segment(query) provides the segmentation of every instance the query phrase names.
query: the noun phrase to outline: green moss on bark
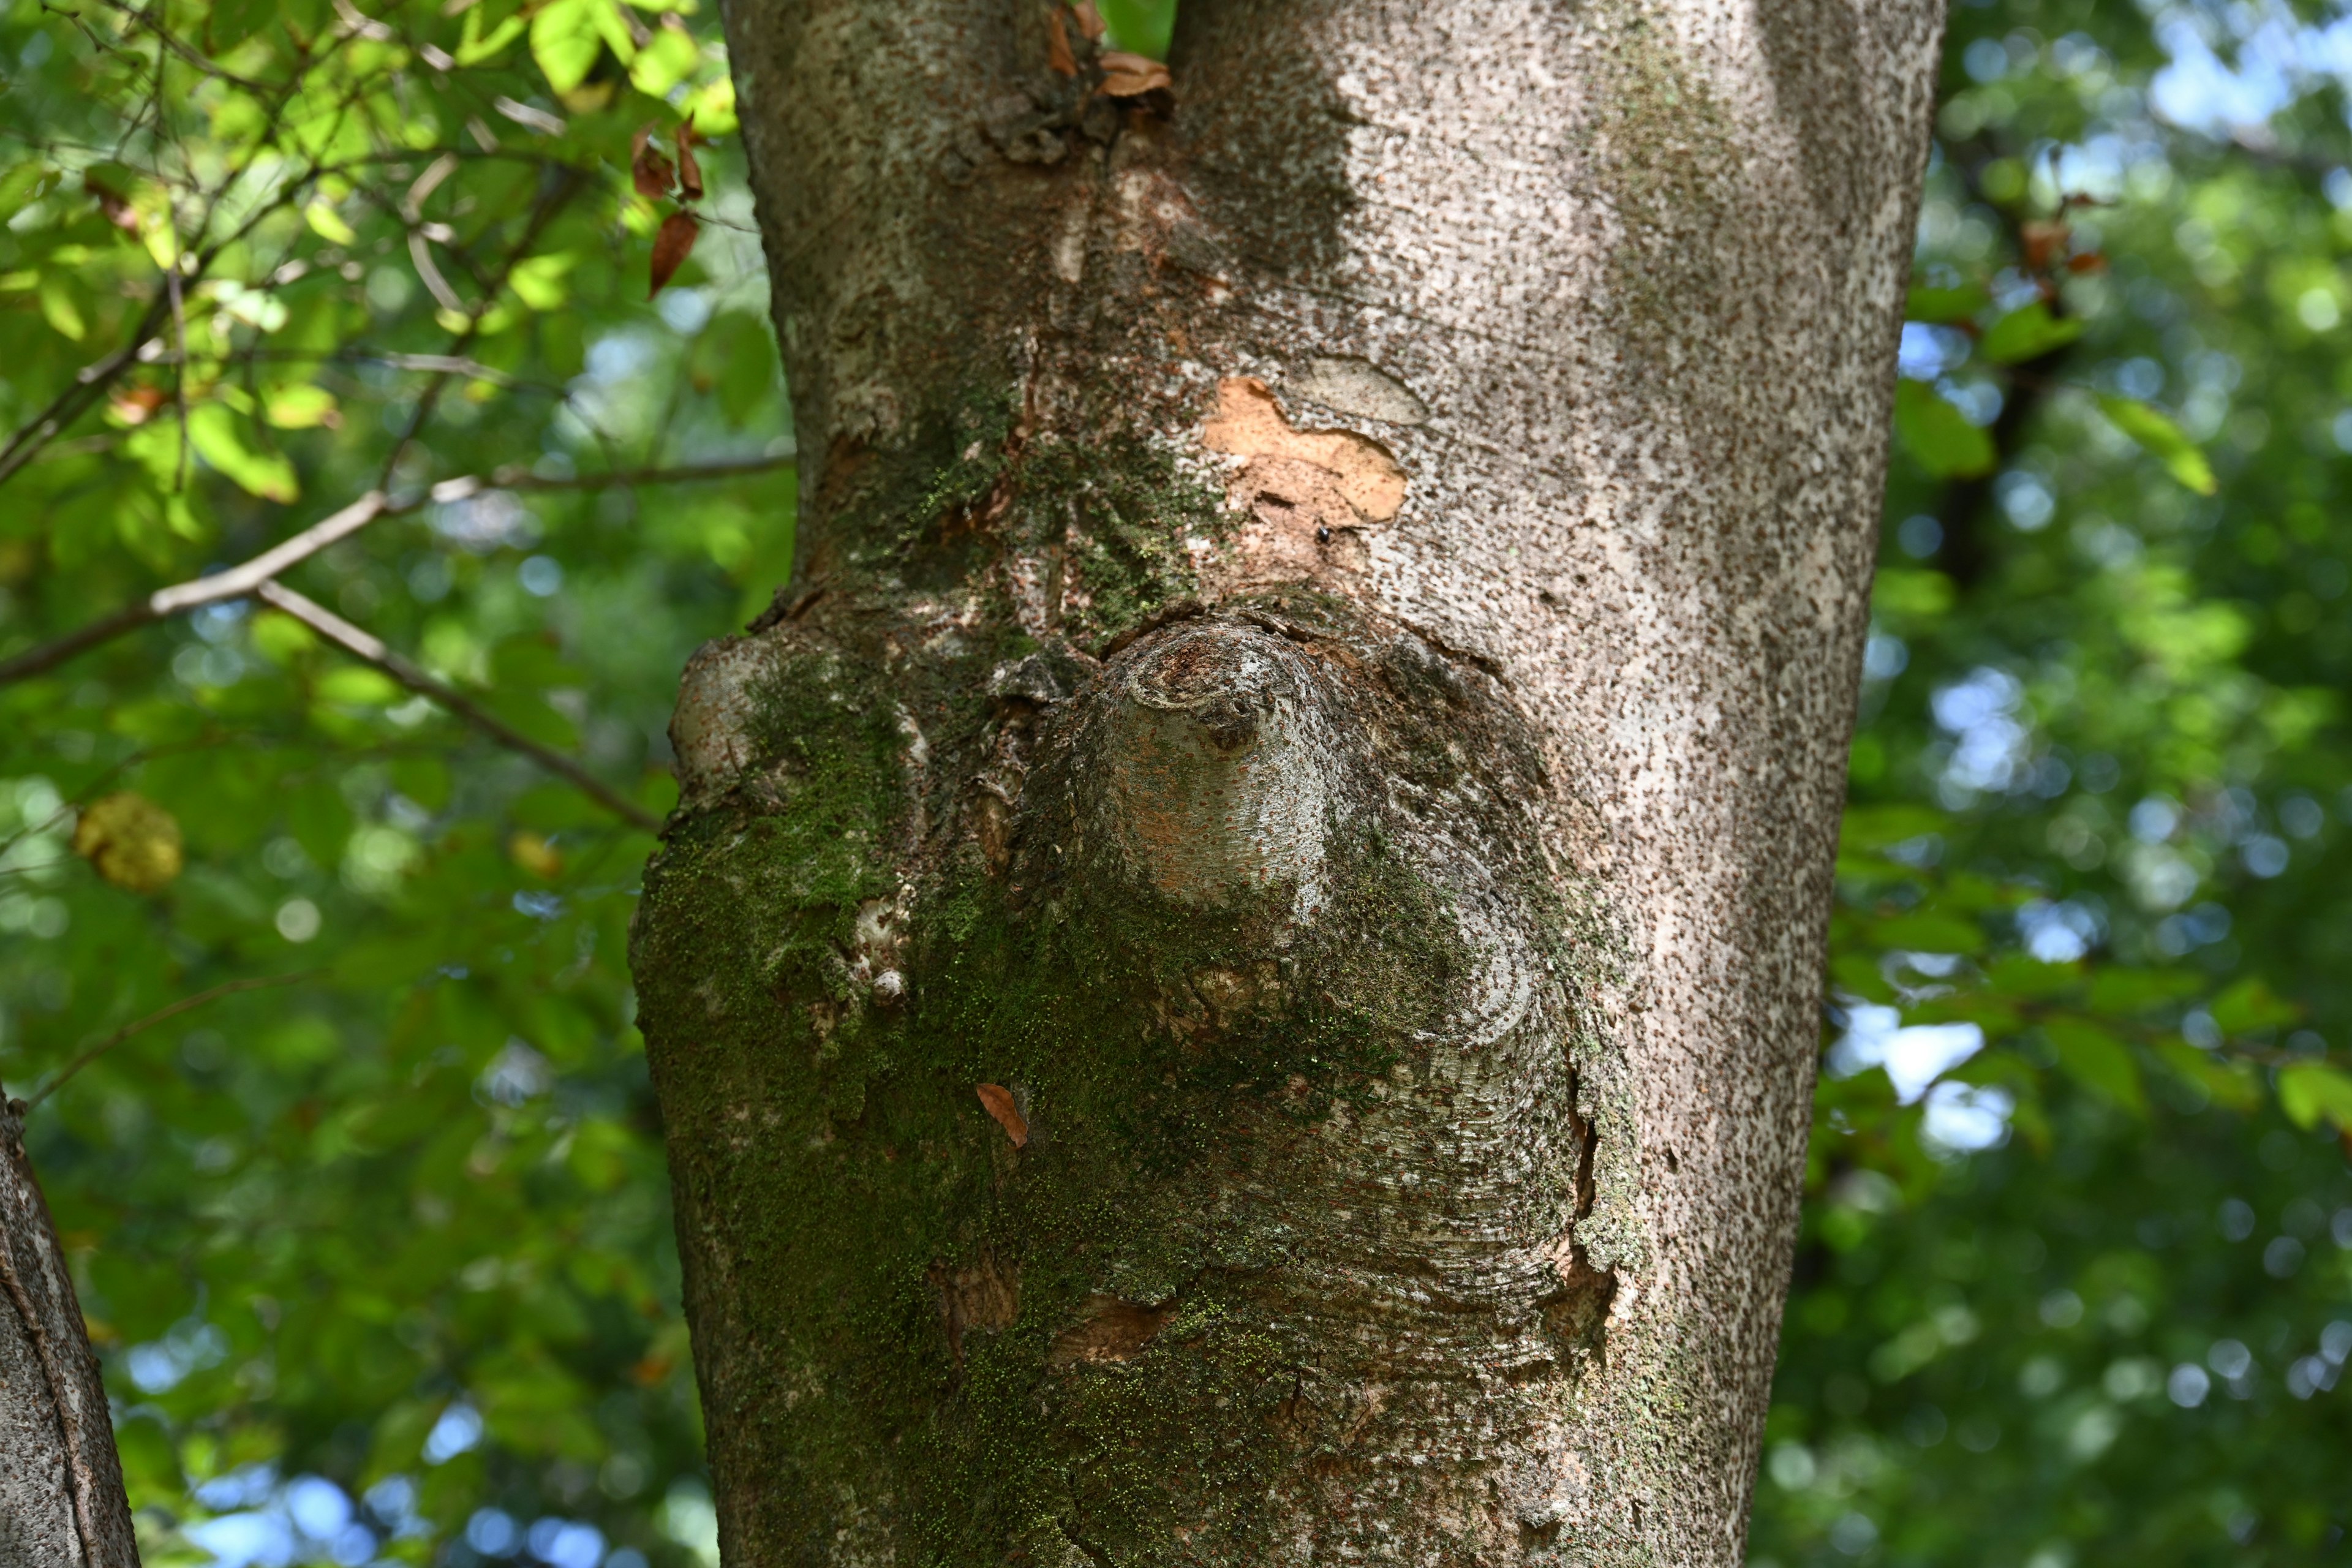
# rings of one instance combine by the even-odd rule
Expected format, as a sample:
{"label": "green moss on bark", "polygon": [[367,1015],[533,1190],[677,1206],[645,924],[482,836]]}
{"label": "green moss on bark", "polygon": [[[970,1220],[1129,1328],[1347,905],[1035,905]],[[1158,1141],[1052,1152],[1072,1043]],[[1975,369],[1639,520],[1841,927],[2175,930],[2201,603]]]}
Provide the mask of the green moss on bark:
{"label": "green moss on bark", "polygon": [[[1465,757],[1496,752],[1496,710],[1419,642],[1369,631],[1346,605],[1292,595],[1218,632],[1282,648],[1335,647],[1326,673],[1361,773],[1333,804],[1314,918],[1297,920],[1292,880],[1233,892],[1209,906],[1084,868],[1076,819],[1050,804],[1092,787],[1056,774],[1087,759],[1041,742],[1009,856],[992,868],[957,815],[957,784],[1020,711],[989,717],[977,656],[898,671],[879,658],[802,650],[758,694],[755,758],[731,803],[681,822],[649,877],[634,962],[668,1131],[698,1350],[731,1553],[759,1563],[878,1559],[946,1565],[1155,1555],[1180,1536],[1208,1562],[1263,1558],[1270,1487],[1296,1482],[1323,1443],[1297,1393],[1319,1350],[1294,1202],[1328,1184],[1332,1130],[1381,1115],[1394,1085],[1424,1077],[1492,958],[1469,944],[1462,892],[1432,876],[1406,797],[1465,795]],[[1561,948],[1539,878],[1504,867],[1511,907],[1536,912],[1538,949]],[[981,1082],[1008,1086],[1027,1121],[1018,1148],[975,1095]],[[1121,700],[1109,675],[1046,719],[1065,731]],[[1041,472],[1040,495],[1093,484],[1076,463]],[[918,768],[906,714],[945,758]],[[1507,817],[1507,782],[1476,787]],[[1402,696],[1391,734],[1369,716]]]}

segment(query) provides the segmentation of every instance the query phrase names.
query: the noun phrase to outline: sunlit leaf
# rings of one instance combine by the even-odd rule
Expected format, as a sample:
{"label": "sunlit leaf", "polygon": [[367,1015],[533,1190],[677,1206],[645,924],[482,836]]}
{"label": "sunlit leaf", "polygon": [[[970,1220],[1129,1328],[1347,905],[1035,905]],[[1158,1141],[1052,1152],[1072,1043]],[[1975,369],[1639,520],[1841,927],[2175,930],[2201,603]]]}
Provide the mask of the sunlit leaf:
{"label": "sunlit leaf", "polygon": [[2096,399],[2102,413],[2122,432],[2164,463],[2168,470],[2180,484],[2200,495],[2213,495],[2219,486],[2206,457],[2169,416],[2145,401],[2103,393]]}
{"label": "sunlit leaf", "polygon": [[2302,1062],[2282,1067],[2277,1077],[2277,1090],[2282,1110],[2300,1127],[2312,1128],[2324,1118],[2338,1128],[2352,1132],[2352,1075],[2317,1062]]}
{"label": "sunlit leaf", "polygon": [[255,440],[249,424],[223,404],[203,404],[189,412],[188,433],[191,444],[205,462],[249,493],[280,503],[292,503],[299,493],[293,464],[284,454],[261,448]]}

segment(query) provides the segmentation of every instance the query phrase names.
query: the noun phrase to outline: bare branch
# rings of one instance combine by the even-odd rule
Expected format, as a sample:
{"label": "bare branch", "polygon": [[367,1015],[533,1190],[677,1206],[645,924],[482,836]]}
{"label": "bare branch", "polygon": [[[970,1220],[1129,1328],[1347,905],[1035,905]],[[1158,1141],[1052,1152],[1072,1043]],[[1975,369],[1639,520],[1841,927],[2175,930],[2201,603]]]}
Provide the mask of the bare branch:
{"label": "bare branch", "polygon": [[44,1101],[90,1062],[124,1041],[150,1028],[229,994],[283,985],[317,976],[321,971],[313,970],[289,974],[233,980],[174,1002],[134,1022],[121,1027],[77,1054],[49,1082],[23,1103],[27,1110]]}
{"label": "bare branch", "polygon": [[0,688],[47,671],[84,651],[171,616],[254,593],[266,581],[382,518],[407,515],[428,504],[453,502],[491,490],[533,491],[598,491],[612,488],[714,480],[776,470],[794,464],[794,457],[782,456],[675,468],[610,471],[568,478],[542,477],[516,468],[498,470],[488,477],[468,476],[446,480],[400,500],[373,490],[313,526],[235,568],[159,590],[73,632],[0,662]]}
{"label": "bare branch", "polygon": [[660,831],[659,818],[610,787],[574,760],[521,734],[469,699],[392,650],[385,643],[299,594],[274,582],[263,582],[254,592],[265,602],[307,626],[353,656],[379,668],[407,689],[444,708],[499,742],[528,757],[569,782],[618,816],[648,834]]}

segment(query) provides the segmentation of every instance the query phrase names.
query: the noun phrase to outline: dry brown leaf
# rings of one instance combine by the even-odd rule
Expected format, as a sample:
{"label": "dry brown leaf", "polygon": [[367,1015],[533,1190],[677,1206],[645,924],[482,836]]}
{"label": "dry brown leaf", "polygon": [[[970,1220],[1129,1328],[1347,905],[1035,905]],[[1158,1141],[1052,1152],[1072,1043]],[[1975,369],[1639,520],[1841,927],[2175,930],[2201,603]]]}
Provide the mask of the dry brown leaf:
{"label": "dry brown leaf", "polygon": [[649,299],[656,295],[690,255],[698,234],[698,222],[691,213],[682,211],[672,214],[665,219],[656,237],[651,257]]}
{"label": "dry brown leaf", "polygon": [[692,119],[690,115],[688,119],[679,126],[676,133],[676,141],[682,200],[689,202],[701,199],[706,192],[701,172],[691,150],[694,143],[699,139],[694,130]]}
{"label": "dry brown leaf", "polygon": [[183,840],[178,823],[165,808],[133,792],[122,791],[104,796],[81,811],[72,841],[72,851],[89,860],[102,879],[120,889],[144,895],[159,892],[178,877],[183,866]]}
{"label": "dry brown leaf", "polygon": [[2025,262],[2030,268],[2038,270],[2046,268],[2063,249],[2068,238],[2069,229],[2064,223],[2036,221],[2021,225],[2020,233]]}
{"label": "dry brown leaf", "polygon": [[1060,5],[1055,4],[1049,9],[1047,16],[1048,47],[1048,64],[1053,70],[1065,77],[1075,77],[1077,73],[1077,66],[1071,48]]}
{"label": "dry brown leaf", "polygon": [[1079,0],[1073,12],[1082,35],[1089,41],[1099,41],[1105,34],[1106,26],[1092,0]]}
{"label": "dry brown leaf", "polygon": [[1347,431],[1295,429],[1282,413],[1265,384],[1255,377],[1228,377],[1220,384],[1217,414],[1203,426],[1202,443],[1211,450],[1251,458],[1299,461],[1329,473],[1349,506],[1368,522],[1385,522],[1396,517],[1406,492],[1406,474],[1387,449],[1368,437]]}
{"label": "dry brown leaf", "polygon": [[159,385],[137,385],[118,392],[110,397],[110,406],[112,412],[127,425],[135,426],[142,424],[167,401],[170,394]]}
{"label": "dry brown leaf", "polygon": [[95,200],[107,221],[127,234],[136,235],[139,228],[139,216],[127,199],[103,184],[85,176],[85,188]]}
{"label": "dry brown leaf", "polygon": [[1114,50],[1102,53],[1099,62],[1105,73],[1100,90],[1112,97],[1140,97],[1153,90],[1172,88],[1172,77],[1164,64],[1133,53]]}
{"label": "dry brown leaf", "polygon": [[658,201],[669,195],[677,173],[668,157],[650,142],[654,128],[649,122],[635,132],[632,142],[632,175],[636,195]]}
{"label": "dry brown leaf", "polygon": [[1011,1092],[1002,1086],[991,1083],[976,1084],[976,1093],[984,1109],[1003,1129],[1016,1148],[1024,1147],[1029,1139],[1027,1125]]}

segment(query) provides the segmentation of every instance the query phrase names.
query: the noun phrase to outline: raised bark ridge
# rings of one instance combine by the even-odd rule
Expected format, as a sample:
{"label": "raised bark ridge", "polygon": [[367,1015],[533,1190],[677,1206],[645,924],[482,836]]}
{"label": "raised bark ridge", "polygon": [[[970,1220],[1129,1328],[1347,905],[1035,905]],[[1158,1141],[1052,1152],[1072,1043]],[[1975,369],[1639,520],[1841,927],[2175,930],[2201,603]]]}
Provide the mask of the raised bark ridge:
{"label": "raised bark ridge", "polygon": [[1043,0],[736,0],[728,19],[806,468],[796,581],[751,630],[694,661],[674,728],[685,798],[648,881],[634,961],[669,1141],[725,1549],[734,1563],[1736,1563],[1767,1393],[1807,1121],[1829,867],[1860,649],[1898,306],[1937,39],[1927,2],[1198,0],[1178,35],[1175,112],[1114,107],[1050,69]]}

